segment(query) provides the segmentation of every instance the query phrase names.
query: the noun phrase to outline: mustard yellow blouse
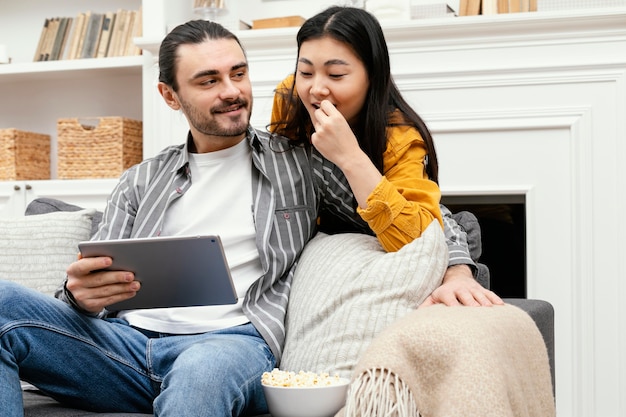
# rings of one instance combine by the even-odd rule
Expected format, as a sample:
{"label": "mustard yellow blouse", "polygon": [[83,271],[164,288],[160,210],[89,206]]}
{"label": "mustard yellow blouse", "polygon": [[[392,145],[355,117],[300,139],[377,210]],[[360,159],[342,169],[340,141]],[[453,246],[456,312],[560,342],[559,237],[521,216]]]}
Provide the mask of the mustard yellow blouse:
{"label": "mustard yellow blouse", "polygon": [[[421,236],[422,232],[436,219],[443,228],[443,222],[439,205],[441,194],[438,185],[429,179],[425,171],[426,146],[417,129],[411,126],[395,125],[402,122],[403,118],[398,110],[390,114],[387,136],[387,147],[383,157],[383,177],[379,183],[367,199],[366,209],[357,208],[357,212],[368,224],[386,251],[396,251],[406,244]],[[277,93],[274,98],[271,120],[272,124],[282,120],[282,103],[284,94]],[[290,75],[278,85],[277,92],[285,92],[293,84],[294,76]]]}

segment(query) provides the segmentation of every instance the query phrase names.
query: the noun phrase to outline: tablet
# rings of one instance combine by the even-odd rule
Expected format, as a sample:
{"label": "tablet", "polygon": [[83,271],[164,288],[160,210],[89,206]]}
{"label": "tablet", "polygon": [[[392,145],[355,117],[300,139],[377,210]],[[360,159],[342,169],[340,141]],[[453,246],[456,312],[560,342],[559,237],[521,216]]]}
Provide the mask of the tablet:
{"label": "tablet", "polygon": [[136,280],[141,281],[141,288],[133,298],[108,306],[108,310],[115,310],[235,304],[238,298],[219,236],[193,236],[189,237],[174,236],[170,237],[141,238],[95,241],[85,241],[78,244],[82,257],[110,256],[114,263],[107,270],[121,270],[134,272]]}

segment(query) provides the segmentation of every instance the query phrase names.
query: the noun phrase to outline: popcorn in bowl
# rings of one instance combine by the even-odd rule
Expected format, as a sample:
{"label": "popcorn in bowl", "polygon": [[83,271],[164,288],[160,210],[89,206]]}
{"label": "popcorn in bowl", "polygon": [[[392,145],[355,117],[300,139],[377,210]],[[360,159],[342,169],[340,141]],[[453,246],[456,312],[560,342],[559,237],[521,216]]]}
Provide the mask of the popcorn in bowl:
{"label": "popcorn in bowl", "polygon": [[270,414],[274,417],[333,417],[345,404],[348,387],[350,380],[336,375],[332,376],[327,373],[319,373],[301,371],[297,373],[275,369],[273,371],[264,373],[261,378],[262,385]]}
{"label": "popcorn in bowl", "polygon": [[338,374],[331,376],[327,373],[319,373],[300,371],[297,373],[290,371],[283,371],[276,368],[269,372],[264,372],[262,376],[262,385],[281,387],[298,387],[302,388],[307,387],[312,387],[327,386],[345,384],[345,378],[340,378]]}

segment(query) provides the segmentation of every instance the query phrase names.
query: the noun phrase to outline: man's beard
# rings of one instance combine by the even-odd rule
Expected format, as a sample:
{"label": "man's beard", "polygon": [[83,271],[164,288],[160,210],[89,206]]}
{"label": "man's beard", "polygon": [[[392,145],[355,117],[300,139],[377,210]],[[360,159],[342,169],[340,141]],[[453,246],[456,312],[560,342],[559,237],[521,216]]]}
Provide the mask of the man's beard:
{"label": "man's beard", "polygon": [[[197,107],[190,105],[179,97],[180,103],[184,113],[186,115],[189,122],[195,129],[204,134],[214,136],[234,137],[242,135],[247,131],[249,124],[251,112],[251,104],[249,109],[249,102],[242,98],[211,108],[208,117],[205,112],[199,111]],[[213,115],[233,106],[239,106],[248,110],[246,115],[245,111],[242,115],[230,117],[232,123],[229,123],[228,126],[222,126]]]}

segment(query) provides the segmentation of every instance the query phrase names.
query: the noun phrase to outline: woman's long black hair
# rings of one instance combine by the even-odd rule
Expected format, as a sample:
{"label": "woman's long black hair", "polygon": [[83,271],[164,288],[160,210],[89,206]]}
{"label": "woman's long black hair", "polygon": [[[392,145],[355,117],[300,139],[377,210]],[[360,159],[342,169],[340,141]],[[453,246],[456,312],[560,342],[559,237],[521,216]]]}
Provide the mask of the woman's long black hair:
{"label": "woman's long black hair", "polygon": [[[391,76],[389,53],[382,29],[376,18],[366,11],[358,8],[335,6],[324,11],[307,20],[300,29],[297,35],[298,55],[301,46],[305,41],[322,38],[328,36],[350,46],[363,63],[367,71],[370,85],[366,99],[356,126],[352,126],[361,148],[366,153],[377,168],[383,173],[383,155],[387,146],[387,131],[391,112],[398,108],[405,119],[399,123],[405,125],[412,125],[418,130],[424,141],[427,149],[427,157],[425,163],[427,174],[431,180],[438,182],[438,164],[433,139],[425,123],[421,118],[403,98]],[[285,120],[277,120],[271,128],[276,132],[296,140],[300,143],[308,144],[310,135],[313,130],[312,123],[306,109],[294,92],[295,84],[289,91],[277,92],[284,94],[282,115],[286,116]]]}

